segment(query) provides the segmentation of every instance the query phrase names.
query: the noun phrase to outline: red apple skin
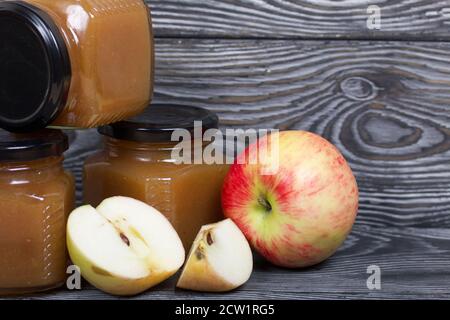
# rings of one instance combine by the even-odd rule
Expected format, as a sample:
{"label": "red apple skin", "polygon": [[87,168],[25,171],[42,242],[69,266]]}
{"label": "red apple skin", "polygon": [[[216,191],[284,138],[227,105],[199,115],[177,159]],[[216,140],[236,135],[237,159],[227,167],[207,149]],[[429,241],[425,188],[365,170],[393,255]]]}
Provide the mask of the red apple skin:
{"label": "red apple skin", "polygon": [[[292,268],[308,267],[322,262],[335,253],[345,240],[353,225],[358,211],[358,189],[356,180],[348,164],[340,152],[330,142],[315,134],[302,131],[286,131],[273,134],[272,139],[266,136],[248,147],[236,160],[226,177],[222,193],[222,203],[225,216],[232,219],[243,232],[253,247],[270,262],[281,267]],[[279,151],[272,155],[268,153],[259,158],[258,163],[248,161],[249,157],[255,156],[261,148],[269,147],[278,139]],[[265,175],[263,170],[275,162],[275,156],[279,156],[279,166],[275,174]],[[257,199],[267,199],[266,203]]]}

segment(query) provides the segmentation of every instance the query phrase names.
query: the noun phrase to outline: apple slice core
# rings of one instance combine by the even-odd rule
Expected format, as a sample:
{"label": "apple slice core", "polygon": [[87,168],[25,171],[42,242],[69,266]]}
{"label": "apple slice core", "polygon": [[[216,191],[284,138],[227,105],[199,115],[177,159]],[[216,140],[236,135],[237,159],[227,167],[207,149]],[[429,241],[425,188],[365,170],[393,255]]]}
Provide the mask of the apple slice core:
{"label": "apple slice core", "polygon": [[68,225],[71,241],[80,253],[82,252],[86,259],[92,262],[94,272],[99,273],[108,274],[131,279],[140,279],[148,276],[150,272],[148,267],[129,247],[122,239],[116,227],[91,206],[86,206],[76,209],[70,216]]}
{"label": "apple slice core", "polygon": [[117,295],[132,295],[140,293],[162,282],[177,272],[184,262],[185,252],[181,241],[175,230],[165,216],[155,209],[144,203],[134,199],[123,197],[114,197],[105,200],[95,209],[90,206],[83,206],[73,211],[69,217],[67,227],[67,244],[71,260],[80,268],[82,276],[94,286],[106,292]]}
{"label": "apple slice core", "polygon": [[177,285],[178,287],[191,290],[211,292],[223,292],[233,290],[248,281],[253,269],[253,256],[249,245],[244,235],[232,221],[229,219],[218,223],[204,226],[200,231],[193,245],[187,262]]}
{"label": "apple slice core", "polygon": [[[252,271],[253,266],[249,257],[252,257],[252,253],[247,241],[242,233],[234,223],[230,220],[226,220],[221,222],[222,226],[217,228],[209,229],[206,233],[206,239],[210,238],[210,246],[207,242],[206,245],[209,245],[207,259],[212,268],[219,274],[221,274],[224,280],[232,284],[241,284],[247,281]],[[230,232],[233,232],[234,236],[230,236]]]}
{"label": "apple slice core", "polygon": [[[151,266],[152,270],[178,268],[184,263],[185,255],[185,251],[180,249],[181,241],[178,235],[173,227],[167,219],[160,212],[144,203],[130,198],[120,197],[116,197],[104,200],[97,208],[97,211],[104,217],[110,221],[125,234],[126,234],[130,241],[130,249],[140,258],[146,261],[147,264]],[[128,215],[124,219],[124,214],[128,211],[131,206],[133,209],[133,215]],[[151,225],[151,228],[146,227]]]}

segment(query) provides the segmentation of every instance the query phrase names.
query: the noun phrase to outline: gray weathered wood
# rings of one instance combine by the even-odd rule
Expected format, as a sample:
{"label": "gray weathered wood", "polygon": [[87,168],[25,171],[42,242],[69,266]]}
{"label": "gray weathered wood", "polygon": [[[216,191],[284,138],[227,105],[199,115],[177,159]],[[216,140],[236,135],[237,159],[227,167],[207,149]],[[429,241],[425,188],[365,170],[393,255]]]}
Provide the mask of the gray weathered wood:
{"label": "gray weathered wood", "polygon": [[[298,0],[261,0],[257,1],[249,0],[216,0],[196,1],[188,0],[147,0],[153,12],[156,35],[161,37],[257,38],[307,38],[318,39],[322,38],[341,39],[394,39],[403,40],[407,39],[424,40],[450,39],[449,29],[450,25],[450,0],[444,0],[332,0],[328,1]],[[381,9],[381,30],[370,30],[367,26],[368,16],[367,9],[371,4],[378,5]]]}
{"label": "gray weathered wood", "polygon": [[450,44],[374,42],[321,42],[181,40],[177,41],[161,40],[158,44],[158,63],[156,101],[194,104],[209,108],[219,113],[224,126],[243,127],[275,127],[281,129],[300,129],[314,131],[328,138],[339,147],[354,169],[361,189],[361,215],[366,223],[379,227],[392,226],[450,226],[450,138],[450,62],[449,58]]}
{"label": "gray weathered wood", "polygon": [[[328,138],[340,148],[355,171],[361,191],[361,206],[356,226],[344,246],[333,258],[321,265],[305,270],[291,271],[275,268],[258,258],[255,272],[250,282],[240,290],[223,295],[193,293],[174,289],[177,276],[136,299],[252,299],[275,298],[293,299],[326,298],[450,298],[450,262],[450,214],[450,76],[449,43],[309,41],[204,40],[161,39],[157,41],[157,82],[155,100],[159,102],[196,104],[220,113],[223,127],[249,127],[311,130]],[[100,146],[100,139],[95,130],[71,132],[72,147],[67,156],[66,166],[76,173],[79,199],[81,195],[82,160]],[[113,298],[88,286],[81,292],[58,291],[32,297],[40,299],[57,298],[72,299]],[[366,270],[369,265],[379,265],[382,271],[382,291],[369,291],[366,286]]]}
{"label": "gray weathered wood", "polygon": [[[283,298],[287,299],[334,298],[450,298],[450,152],[450,43],[384,42],[216,40],[158,39],[157,44],[157,81],[155,102],[186,103],[206,107],[219,113],[223,127],[298,129],[309,130],[323,135],[338,146],[354,169],[361,190],[361,206],[356,226],[342,249],[327,262],[306,270],[291,271],[275,268],[258,258],[255,272],[250,282],[240,290],[224,295],[201,294],[175,290],[176,276],[138,299],[243,299]],[[82,160],[100,146],[100,139],[94,130],[70,132],[72,147],[67,154],[66,167],[76,173],[79,205],[81,201]],[[32,296],[39,299],[59,298],[72,299],[112,298],[88,286],[81,292],[58,291]],[[379,265],[382,271],[382,291],[369,291],[366,286],[368,265]]]}
{"label": "gray weathered wood", "polygon": [[[214,299],[223,300],[246,299],[344,299],[348,298],[371,299],[397,299],[402,298],[429,299],[448,298],[450,294],[448,284],[450,280],[450,230],[419,228],[372,228],[358,223],[342,249],[333,257],[324,263],[312,268],[301,270],[287,270],[274,267],[256,257],[255,271],[250,280],[245,286],[233,292],[224,294],[205,294],[174,289],[179,275],[177,275],[155,288],[132,299],[167,299],[171,300],[186,299]],[[103,293],[84,283],[82,291],[56,290],[52,292],[25,297],[25,299],[57,299],[61,298],[73,300],[94,299],[112,299],[116,298]],[[381,290],[368,290],[366,283],[368,276],[367,269],[371,264],[381,267]]]}
{"label": "gray weathered wood", "polygon": [[[379,227],[435,227],[450,226],[450,62],[448,58],[450,44],[371,42],[324,42],[176,40],[157,40],[157,69],[155,102],[195,104],[218,112],[223,126],[246,128],[250,127],[309,130],[321,134],[338,146],[350,163],[357,176],[361,194],[361,219],[366,224]],[[99,145],[95,131],[79,135],[69,154],[68,165],[77,174],[77,182],[81,183],[81,160]]]}

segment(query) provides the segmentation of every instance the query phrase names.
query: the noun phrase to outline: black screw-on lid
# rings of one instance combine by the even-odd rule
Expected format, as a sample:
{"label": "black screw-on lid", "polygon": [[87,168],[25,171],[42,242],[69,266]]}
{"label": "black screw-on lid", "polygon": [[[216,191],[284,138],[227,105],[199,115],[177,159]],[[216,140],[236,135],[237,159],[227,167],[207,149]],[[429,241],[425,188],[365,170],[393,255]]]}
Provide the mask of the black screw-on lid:
{"label": "black screw-on lid", "polygon": [[66,45],[58,28],[50,16],[42,10],[27,3],[15,1],[0,2],[0,127],[6,130],[14,132],[28,132],[44,128],[51,123],[65,106],[71,79],[71,71],[70,60]]}
{"label": "black screw-on lid", "polygon": [[140,142],[170,142],[174,131],[182,129],[189,131],[193,136],[194,130],[194,121],[202,121],[202,131],[218,128],[219,121],[216,114],[208,110],[202,108],[189,106],[165,104],[155,104],[149,106],[144,113],[134,118],[99,128],[99,133],[116,139]]}
{"label": "black screw-on lid", "polygon": [[0,129],[0,161],[32,161],[38,159],[54,156],[61,156],[68,148],[68,138],[61,130],[55,130],[45,129],[37,132],[24,134],[25,133],[11,133]]}

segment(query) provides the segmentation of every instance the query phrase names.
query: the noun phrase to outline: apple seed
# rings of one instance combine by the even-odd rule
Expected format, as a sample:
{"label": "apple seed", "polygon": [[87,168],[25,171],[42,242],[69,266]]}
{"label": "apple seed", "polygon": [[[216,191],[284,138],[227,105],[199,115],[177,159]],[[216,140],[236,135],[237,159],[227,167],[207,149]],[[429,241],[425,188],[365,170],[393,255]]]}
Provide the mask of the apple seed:
{"label": "apple seed", "polygon": [[120,236],[123,242],[128,246],[130,246],[130,242],[129,238],[122,233],[120,233]]}
{"label": "apple seed", "polygon": [[212,232],[208,232],[207,235],[206,240],[207,238],[207,244],[210,246],[214,243],[211,233]]}

